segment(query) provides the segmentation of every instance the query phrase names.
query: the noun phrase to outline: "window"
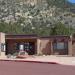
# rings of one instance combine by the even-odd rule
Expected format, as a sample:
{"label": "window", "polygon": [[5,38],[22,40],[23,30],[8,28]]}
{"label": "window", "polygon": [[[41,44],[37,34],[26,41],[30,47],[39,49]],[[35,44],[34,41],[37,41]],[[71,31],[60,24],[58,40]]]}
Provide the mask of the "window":
{"label": "window", "polygon": [[24,44],[25,50],[29,50],[29,43],[26,43]]}
{"label": "window", "polygon": [[62,50],[67,49],[67,43],[61,42],[57,42],[53,44],[54,51],[55,50]]}
{"label": "window", "polygon": [[22,44],[20,44],[19,47],[20,50],[24,50],[24,45]]}
{"label": "window", "polygon": [[64,43],[57,43],[57,49],[64,49]]}
{"label": "window", "polygon": [[1,43],[1,50],[3,53],[6,49],[6,45],[3,43]]}

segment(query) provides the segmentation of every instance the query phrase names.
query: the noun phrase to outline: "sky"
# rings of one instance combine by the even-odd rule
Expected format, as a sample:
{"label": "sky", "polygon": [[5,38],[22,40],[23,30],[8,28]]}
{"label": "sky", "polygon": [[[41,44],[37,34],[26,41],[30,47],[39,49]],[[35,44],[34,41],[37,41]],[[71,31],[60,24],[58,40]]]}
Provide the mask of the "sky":
{"label": "sky", "polygon": [[69,2],[74,3],[75,3],[75,0],[68,0]]}

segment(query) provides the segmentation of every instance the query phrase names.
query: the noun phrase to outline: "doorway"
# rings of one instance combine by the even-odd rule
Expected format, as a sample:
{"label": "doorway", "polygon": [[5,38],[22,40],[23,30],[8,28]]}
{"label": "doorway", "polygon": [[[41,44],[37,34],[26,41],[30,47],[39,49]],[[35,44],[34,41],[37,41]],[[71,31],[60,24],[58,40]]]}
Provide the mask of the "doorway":
{"label": "doorway", "polygon": [[19,49],[20,51],[24,51],[28,53],[30,55],[34,55],[35,53],[35,43],[33,42],[24,42],[26,43],[19,44]]}

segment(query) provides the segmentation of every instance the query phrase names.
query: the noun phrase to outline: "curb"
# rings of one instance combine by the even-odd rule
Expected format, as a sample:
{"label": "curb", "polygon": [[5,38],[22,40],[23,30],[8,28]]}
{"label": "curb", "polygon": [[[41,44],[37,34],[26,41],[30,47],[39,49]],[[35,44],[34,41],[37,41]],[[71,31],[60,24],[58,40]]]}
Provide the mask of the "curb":
{"label": "curb", "polygon": [[38,63],[49,64],[58,64],[60,63],[54,62],[49,62],[41,61],[37,61],[25,60],[10,60],[0,59],[0,61],[8,61],[19,62],[25,62],[34,63]]}

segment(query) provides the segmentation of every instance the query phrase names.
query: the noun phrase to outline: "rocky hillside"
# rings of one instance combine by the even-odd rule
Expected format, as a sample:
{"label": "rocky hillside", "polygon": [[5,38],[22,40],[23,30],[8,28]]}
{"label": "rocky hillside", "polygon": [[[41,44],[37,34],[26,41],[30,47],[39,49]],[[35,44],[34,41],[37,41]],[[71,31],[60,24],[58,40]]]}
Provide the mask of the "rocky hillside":
{"label": "rocky hillside", "polygon": [[29,34],[34,34],[32,33],[44,36],[47,35],[57,35],[59,34],[62,35],[60,34],[64,35],[68,35],[74,32],[75,28],[74,30],[75,26],[75,4],[72,4],[70,3],[66,0],[0,0],[0,31],[8,33],[19,33],[26,34],[24,33]]}

